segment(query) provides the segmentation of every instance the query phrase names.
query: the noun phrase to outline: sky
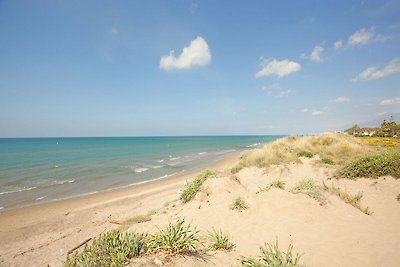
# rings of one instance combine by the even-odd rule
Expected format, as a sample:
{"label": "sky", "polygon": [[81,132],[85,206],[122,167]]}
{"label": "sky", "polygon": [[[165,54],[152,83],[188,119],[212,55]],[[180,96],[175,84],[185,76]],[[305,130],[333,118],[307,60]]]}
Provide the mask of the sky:
{"label": "sky", "polygon": [[400,0],[370,1],[258,1],[199,1],[118,1],[0,0],[0,137],[101,136],[227,135],[272,134],[305,134],[346,129],[356,123],[365,126],[393,117],[400,122]]}

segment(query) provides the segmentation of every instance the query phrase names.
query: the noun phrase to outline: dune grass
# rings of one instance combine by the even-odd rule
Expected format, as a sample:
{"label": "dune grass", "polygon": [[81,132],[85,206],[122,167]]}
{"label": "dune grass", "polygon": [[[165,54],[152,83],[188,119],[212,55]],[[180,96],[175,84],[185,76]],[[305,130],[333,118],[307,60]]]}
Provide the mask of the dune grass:
{"label": "dune grass", "polygon": [[229,207],[233,210],[236,210],[240,212],[241,212],[249,208],[249,205],[239,196],[233,200],[231,206]]}
{"label": "dune grass", "polygon": [[214,250],[228,250],[232,249],[233,245],[230,241],[229,238],[229,236],[221,232],[223,231],[219,230],[221,231],[216,231],[213,227],[212,229],[209,233],[208,238],[210,242],[210,243],[209,247]]}
{"label": "dune grass", "polygon": [[270,182],[264,187],[260,187],[256,194],[263,192],[269,191],[271,188],[275,188],[284,190],[286,185],[286,182],[279,179],[277,179]]}
{"label": "dune grass", "polygon": [[358,192],[357,194],[353,195],[345,191],[338,187],[336,187],[332,184],[330,187],[323,183],[324,189],[326,191],[337,196],[341,199],[346,203],[349,204],[358,209],[367,215],[372,215],[373,211],[370,211],[368,207],[362,208],[361,205],[361,200],[363,196],[363,192]]}
{"label": "dune grass", "polygon": [[366,177],[377,178],[386,175],[390,175],[396,178],[400,178],[400,151],[399,147],[394,149],[391,149],[366,155],[358,159],[356,159],[351,162],[338,171],[337,176],[342,177],[353,179],[360,177]]}
{"label": "dune grass", "polygon": [[211,176],[215,175],[215,172],[211,170],[206,170],[202,172],[194,179],[194,181],[189,184],[182,193],[180,197],[180,198],[183,204],[187,203],[194,198],[197,193],[200,189],[205,180]]}
{"label": "dune grass", "polygon": [[278,240],[277,239],[274,245],[268,244],[264,244],[264,246],[260,247],[261,256],[258,258],[250,258],[242,257],[240,260],[242,266],[249,267],[301,267],[300,263],[301,255],[297,254],[293,255],[293,246],[294,245],[290,244],[285,252],[281,251],[278,244]]}
{"label": "dune grass", "polygon": [[326,157],[322,158],[321,157],[321,162],[328,165],[334,165],[335,164],[333,160],[329,158],[324,158]]}
{"label": "dune grass", "polygon": [[119,232],[121,231],[111,231],[100,235],[94,240],[91,245],[85,247],[81,253],[76,253],[68,258],[64,265],[66,267],[89,266],[124,266],[131,258],[139,256],[142,252],[146,250],[146,243],[145,241],[146,235],[142,234]]}
{"label": "dune grass", "polygon": [[178,219],[174,222],[169,222],[165,228],[160,228],[158,233],[150,237],[148,245],[153,250],[159,251],[163,251],[170,254],[177,254],[184,253],[197,250],[198,245],[201,245],[198,235],[199,231],[190,224],[186,224],[184,219]]}
{"label": "dune grass", "polygon": [[308,136],[300,137],[290,136],[279,139],[271,143],[266,144],[263,148],[253,150],[242,156],[238,164],[231,169],[231,173],[236,173],[245,167],[254,166],[262,168],[270,166],[270,165],[294,162],[300,162],[299,157],[311,157],[318,154],[321,158],[329,159],[333,162],[339,165],[343,165],[356,157],[377,149],[367,145],[355,137],[349,136],[342,134],[328,133],[324,133],[316,136]]}
{"label": "dune grass", "polygon": [[291,192],[297,194],[299,193],[304,194],[314,199],[322,206],[327,204],[327,199],[323,192],[322,188],[312,179],[303,179],[305,180],[301,180],[292,188]]}

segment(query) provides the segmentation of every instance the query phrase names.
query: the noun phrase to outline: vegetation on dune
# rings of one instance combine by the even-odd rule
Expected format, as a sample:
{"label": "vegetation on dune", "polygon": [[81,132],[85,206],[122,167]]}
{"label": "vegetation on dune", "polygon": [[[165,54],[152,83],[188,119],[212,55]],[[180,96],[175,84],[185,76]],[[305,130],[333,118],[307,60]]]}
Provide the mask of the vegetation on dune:
{"label": "vegetation on dune", "polygon": [[300,180],[291,191],[293,193],[297,194],[299,193],[304,194],[316,200],[321,206],[327,204],[327,199],[324,194],[322,188],[312,179],[307,179],[303,180]]}
{"label": "vegetation on dune", "polygon": [[284,190],[286,185],[286,182],[279,179],[277,179],[270,182],[264,187],[260,187],[258,191],[256,192],[257,194],[263,192],[269,191],[272,188],[276,188]]}
{"label": "vegetation on dune", "polygon": [[126,233],[118,231],[111,231],[101,235],[93,241],[91,245],[85,247],[81,253],[77,254],[77,253],[68,258],[64,265],[65,267],[86,266],[122,266],[127,263],[128,260],[132,258],[140,255],[140,253],[146,250],[146,241],[145,243],[146,234]]}
{"label": "vegetation on dune", "polygon": [[341,165],[359,156],[374,150],[374,148],[366,145],[357,138],[343,134],[328,133],[324,133],[316,136],[308,136],[300,137],[290,136],[279,139],[271,143],[267,144],[262,148],[253,150],[242,156],[238,164],[231,169],[231,173],[236,173],[245,167],[254,166],[263,168],[275,164],[295,162],[300,162],[299,157],[311,157],[314,155],[319,155],[322,159],[326,159],[325,164],[335,163]]}
{"label": "vegetation on dune", "polygon": [[378,152],[366,155],[358,159],[354,160],[338,171],[337,176],[342,177],[348,178],[369,177],[376,178],[385,175],[390,175],[396,178],[400,178],[400,148]]}
{"label": "vegetation on dune", "polygon": [[332,165],[334,165],[334,161],[332,159],[328,158],[321,158],[321,162],[325,164]]}
{"label": "vegetation on dune", "polygon": [[233,245],[229,240],[229,236],[224,234],[220,229],[220,231],[216,231],[213,227],[211,232],[210,230],[208,237],[210,242],[209,248],[216,250],[230,250],[233,246]]}
{"label": "vegetation on dune", "polygon": [[323,183],[324,189],[326,191],[337,196],[341,199],[346,203],[349,204],[358,209],[367,215],[372,215],[372,211],[370,211],[368,207],[362,208],[360,203],[363,196],[363,192],[360,192],[355,195],[350,194],[347,192],[338,187],[336,187],[332,184],[330,187]]}
{"label": "vegetation on dune", "polygon": [[274,245],[268,244],[264,244],[264,246],[260,247],[261,256],[257,258],[250,258],[242,257],[240,260],[242,266],[249,267],[301,267],[300,263],[301,255],[297,254],[293,255],[293,246],[294,245],[290,244],[287,249],[285,253],[279,249],[278,241],[277,239]]}
{"label": "vegetation on dune", "polygon": [[239,196],[238,197],[234,199],[230,207],[232,210],[236,210],[240,212],[242,212],[244,210],[249,208],[248,204]]}
{"label": "vegetation on dune", "polygon": [[[346,130],[344,131],[348,134],[355,136],[359,136],[380,137],[399,137],[400,135],[400,125],[395,122],[393,117],[391,117],[389,121],[384,120],[381,124],[380,127],[368,128],[362,128],[359,126],[357,124]],[[397,145],[397,142],[394,144],[393,145]],[[389,147],[392,144],[388,144]],[[386,146],[385,143],[384,146]]]}
{"label": "vegetation on dune", "polygon": [[200,189],[201,185],[205,182],[205,180],[211,176],[215,175],[215,172],[211,170],[205,170],[196,177],[193,182],[190,183],[185,189],[182,193],[180,197],[180,198],[183,204],[187,203],[194,198],[197,193]]}
{"label": "vegetation on dune", "polygon": [[154,235],[150,236],[149,240],[148,245],[152,250],[163,251],[171,254],[175,254],[184,253],[197,250],[197,246],[201,244],[198,237],[198,231],[189,224],[185,224],[185,219],[178,219],[174,222],[170,222],[164,229],[159,229],[159,233]]}

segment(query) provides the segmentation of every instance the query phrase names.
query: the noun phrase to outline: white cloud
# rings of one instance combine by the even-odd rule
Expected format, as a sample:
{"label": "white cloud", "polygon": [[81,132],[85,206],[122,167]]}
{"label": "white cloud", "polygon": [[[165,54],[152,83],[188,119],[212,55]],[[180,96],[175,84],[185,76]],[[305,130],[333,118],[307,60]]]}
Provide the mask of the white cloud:
{"label": "white cloud", "polygon": [[262,69],[255,74],[255,77],[258,78],[265,76],[274,75],[278,76],[280,78],[291,74],[301,69],[301,65],[298,63],[287,59],[280,61],[279,61],[275,59],[270,59],[266,60],[262,60],[261,67],[262,65]]}
{"label": "white cloud", "polygon": [[359,81],[365,81],[370,80],[379,79],[397,72],[400,72],[400,63],[399,59],[393,59],[382,69],[379,70],[373,67],[368,68],[362,72],[356,77],[350,80],[354,82]]}
{"label": "white cloud", "polygon": [[300,110],[300,112],[305,113],[306,113],[310,110],[308,108],[304,108]]}
{"label": "white cloud", "polygon": [[310,113],[314,116],[317,116],[325,114],[325,112],[323,111],[318,110],[314,110]]}
{"label": "white cloud", "polygon": [[369,29],[362,28],[362,29],[357,31],[350,36],[348,40],[348,45],[353,46],[360,45],[364,45],[368,43],[372,38],[374,35],[374,27],[372,27]]}
{"label": "white cloud", "polygon": [[384,106],[389,105],[400,104],[400,97],[394,97],[396,98],[382,100],[380,103],[380,105]]}
{"label": "white cloud", "polygon": [[322,62],[324,60],[321,57],[321,55],[324,50],[324,48],[320,45],[316,45],[310,55],[310,60],[311,60],[318,63]]}
{"label": "white cloud", "polygon": [[379,34],[377,35],[376,36],[374,40],[375,41],[379,43],[383,43],[391,39],[390,37]]}
{"label": "white cloud", "polygon": [[305,55],[307,54],[303,53],[300,55],[300,58],[304,59],[308,59],[314,62],[319,63],[323,62],[323,58],[322,60],[321,55],[324,50],[324,49],[322,45],[316,45],[311,52],[310,55]]}
{"label": "white cloud", "polygon": [[349,98],[344,96],[341,96],[339,97],[334,100],[334,102],[341,103],[346,103],[350,101],[350,100]]}
{"label": "white cloud", "polygon": [[192,40],[188,46],[183,48],[181,54],[177,56],[174,55],[174,51],[170,51],[170,55],[166,56],[162,56],[160,60],[160,68],[165,70],[178,69],[189,69],[195,66],[203,66],[209,64],[211,61],[211,54],[208,45],[205,40],[201,37],[197,37],[196,39]]}
{"label": "white cloud", "polygon": [[276,96],[278,97],[286,97],[296,92],[295,90],[289,89],[288,90],[282,91]]}
{"label": "white cloud", "polygon": [[342,49],[343,47],[343,41],[341,40],[339,40],[334,43],[334,48],[336,51]]}

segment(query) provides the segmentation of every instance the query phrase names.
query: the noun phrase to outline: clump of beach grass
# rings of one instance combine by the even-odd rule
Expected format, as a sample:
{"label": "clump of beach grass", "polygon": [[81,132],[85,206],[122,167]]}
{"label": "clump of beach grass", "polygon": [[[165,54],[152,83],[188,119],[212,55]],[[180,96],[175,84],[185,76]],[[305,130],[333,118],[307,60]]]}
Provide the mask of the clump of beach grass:
{"label": "clump of beach grass", "polygon": [[327,200],[326,197],[323,192],[322,188],[312,179],[303,179],[305,180],[301,180],[292,188],[291,192],[297,194],[299,193],[304,194],[314,199],[322,206],[327,204]]}
{"label": "clump of beach grass", "polygon": [[362,208],[360,203],[363,196],[363,192],[358,192],[357,194],[353,195],[345,191],[338,187],[336,187],[332,184],[330,187],[323,183],[324,189],[326,191],[337,196],[341,199],[346,203],[349,204],[358,209],[367,215],[372,215],[373,211],[370,211],[368,207]]}
{"label": "clump of beach grass", "polygon": [[400,149],[389,149],[389,150],[368,154],[358,159],[354,160],[341,169],[337,174],[337,176],[342,177],[353,179],[360,177],[366,177],[377,178],[386,175],[390,175],[396,178],[400,178]]}
{"label": "clump of beach grass", "polygon": [[74,254],[68,258],[64,265],[66,267],[91,266],[123,266],[132,258],[138,256],[147,249],[146,244],[146,235],[142,234],[121,232],[119,231],[112,231],[99,235],[90,245],[86,246],[82,252]]}
{"label": "clump of beach grass", "polygon": [[229,236],[225,234],[220,230],[221,231],[216,231],[213,227],[212,229],[209,233],[208,238],[210,242],[209,248],[213,249],[214,250],[228,250],[232,249],[233,245],[230,241],[229,238]]}
{"label": "clump of beach grass", "polygon": [[234,199],[230,207],[232,210],[236,210],[240,212],[241,212],[249,208],[249,206],[239,195],[238,197]]}
{"label": "clump of beach grass", "polygon": [[187,203],[194,198],[197,193],[200,189],[201,185],[205,182],[205,180],[211,176],[215,175],[215,172],[211,170],[206,170],[201,173],[189,184],[188,185],[182,193],[180,197],[180,198],[183,204]]}
{"label": "clump of beach grass", "polygon": [[290,136],[279,139],[271,143],[266,144],[263,148],[253,150],[242,156],[238,164],[231,169],[231,173],[236,173],[245,167],[254,166],[262,168],[277,164],[285,164],[293,162],[298,163],[300,162],[299,156],[305,156],[318,155],[322,158],[329,158],[338,165],[342,165],[357,157],[370,151],[374,151],[374,148],[367,145],[361,141],[354,137],[342,134],[328,133],[324,133],[316,136],[304,136],[302,137]]}
{"label": "clump of beach grass", "polygon": [[137,223],[142,223],[147,222],[152,220],[150,219],[152,219],[150,215],[146,214],[140,214],[142,215],[137,215],[131,218],[130,218],[123,223],[125,224],[129,224],[129,225]]}
{"label": "clump of beach grass", "polygon": [[191,226],[191,224],[186,224],[184,219],[179,219],[173,222],[170,221],[166,227],[162,229],[159,228],[159,233],[151,236],[149,240],[149,247],[153,250],[159,251],[163,251],[170,254],[178,254],[185,253],[197,250],[198,245],[202,245],[198,237],[199,232],[196,228]]}
{"label": "clump of beach grass", "polygon": [[333,160],[329,158],[324,158],[326,157],[322,158],[321,157],[321,162],[328,165],[334,165],[335,164]]}
{"label": "clump of beach grass", "polygon": [[277,239],[274,245],[269,244],[265,244],[260,247],[261,256],[257,258],[251,258],[241,257],[240,261],[242,266],[249,267],[301,267],[300,263],[301,255],[293,253],[293,246],[294,245],[290,244],[285,252],[280,250]]}
{"label": "clump of beach grass", "polygon": [[272,188],[276,188],[284,190],[286,185],[286,182],[279,179],[277,179],[270,182],[264,187],[260,187],[258,191],[256,192],[257,194],[263,192],[270,190]]}
{"label": "clump of beach grass", "polygon": [[313,153],[309,151],[302,150],[296,154],[298,155],[296,156],[303,157],[311,158],[315,155]]}

